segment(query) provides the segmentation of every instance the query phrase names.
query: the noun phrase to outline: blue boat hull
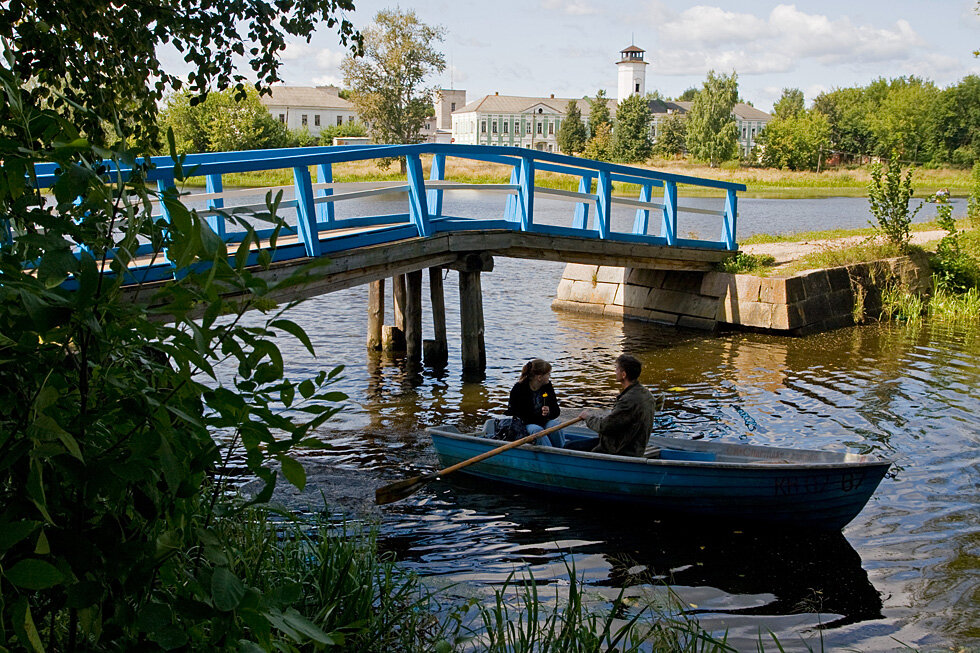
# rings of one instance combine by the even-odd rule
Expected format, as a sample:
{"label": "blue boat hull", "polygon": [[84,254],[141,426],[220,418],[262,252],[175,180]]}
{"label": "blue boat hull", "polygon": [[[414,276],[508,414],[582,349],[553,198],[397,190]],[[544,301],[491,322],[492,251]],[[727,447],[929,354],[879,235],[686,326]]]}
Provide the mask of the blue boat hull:
{"label": "blue boat hull", "polygon": [[[681,441],[665,438],[654,438],[669,445],[654,459],[614,456],[527,445],[510,450],[462,469],[458,472],[509,485],[607,502],[640,504],[658,512],[737,521],[840,530],[861,511],[886,473],[891,462],[863,456],[807,451]],[[447,467],[501,445],[501,441],[439,429],[429,430],[441,463]]]}

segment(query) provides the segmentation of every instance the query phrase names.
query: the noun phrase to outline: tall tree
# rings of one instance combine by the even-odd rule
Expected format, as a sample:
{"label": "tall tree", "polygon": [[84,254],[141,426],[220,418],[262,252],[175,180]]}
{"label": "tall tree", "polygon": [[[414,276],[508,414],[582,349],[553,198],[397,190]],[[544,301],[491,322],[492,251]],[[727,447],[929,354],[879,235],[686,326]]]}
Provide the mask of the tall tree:
{"label": "tall tree", "polygon": [[[185,86],[180,76],[163,68],[157,48],[166,44],[176,48],[191,68],[185,85],[200,98],[211,90],[234,87],[242,98],[247,86],[254,85],[261,90],[280,80],[279,69],[287,37],[310,38],[320,23],[337,28],[342,42],[358,52],[361,39],[349,21],[337,15],[353,9],[353,0],[187,0],[177,3],[164,0],[119,0],[109,4],[101,0],[73,0],[69,2],[16,1],[0,3],[0,35],[12,54],[7,66],[29,82],[26,101],[35,106],[49,106],[76,123],[93,142],[111,141],[117,134],[104,132],[102,119],[110,121],[124,135],[149,144],[157,139],[157,105],[169,91]],[[256,82],[237,70],[246,59]]]}
{"label": "tall tree", "polygon": [[826,116],[829,122],[831,131],[831,147],[842,152],[853,155],[870,154],[873,150],[873,140],[868,118],[874,103],[872,95],[863,88],[851,87],[823,93],[815,98],[813,108]]}
{"label": "tall tree", "polygon": [[650,126],[652,118],[649,106],[649,101],[646,97],[634,94],[620,102],[617,110],[615,130],[613,136],[613,158],[619,161],[629,163],[646,160],[652,152],[652,144],[650,134]]}
{"label": "tall tree", "polygon": [[599,125],[607,125],[611,128],[612,123],[610,113],[608,106],[608,100],[603,89],[597,91],[595,98],[589,99],[590,109],[588,124],[590,137],[597,136]]}
{"label": "tall tree", "polygon": [[676,112],[667,115],[658,125],[656,137],[653,147],[653,154],[664,157],[673,157],[683,153],[686,148],[686,123],[684,115]]}
{"label": "tall tree", "polygon": [[430,112],[437,88],[423,86],[426,78],[445,69],[445,56],[432,46],[444,38],[445,30],[441,27],[431,27],[421,22],[413,10],[388,9],[377,12],[372,26],[364,30],[364,58],[347,57],[342,65],[346,85],[351,89],[349,99],[355,106],[361,119],[368,123],[373,140],[379,143],[418,143],[422,138],[420,132]]}
{"label": "tall tree", "polygon": [[980,77],[972,74],[962,79],[959,83],[944,90],[933,114],[934,126],[933,131],[935,140],[934,155],[937,161],[950,162],[959,165],[971,165],[980,155]]}
{"label": "tall tree", "polygon": [[785,119],[793,117],[803,112],[805,107],[804,94],[800,89],[794,88],[783,88],[781,97],[773,106],[773,113],[776,118]]}
{"label": "tall tree", "polygon": [[687,118],[687,143],[690,154],[695,158],[708,161],[713,168],[721,162],[734,158],[738,153],[737,126],[732,113],[738,96],[737,75],[734,71],[731,75],[716,75],[713,71],[709,71],[707,78],[694,100]]}
{"label": "tall tree", "polygon": [[570,100],[566,109],[566,116],[560,126],[557,136],[557,141],[559,149],[566,154],[572,154],[581,152],[585,145],[587,137],[586,127],[581,118],[581,112],[575,100]]}

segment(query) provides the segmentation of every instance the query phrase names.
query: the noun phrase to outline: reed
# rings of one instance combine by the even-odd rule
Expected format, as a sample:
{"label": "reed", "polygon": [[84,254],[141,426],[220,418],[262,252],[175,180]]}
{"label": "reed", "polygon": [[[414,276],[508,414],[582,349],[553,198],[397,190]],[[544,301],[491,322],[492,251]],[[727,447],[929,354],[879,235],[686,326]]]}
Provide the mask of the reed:
{"label": "reed", "polygon": [[658,606],[652,603],[636,604],[625,596],[625,589],[604,609],[589,602],[585,597],[585,583],[577,577],[574,567],[566,565],[569,575],[566,596],[562,597],[556,588],[555,609],[547,609],[532,575],[517,583],[513,573],[494,594],[494,602],[479,606],[483,630],[475,634],[480,649],[496,653],[526,652],[547,653],[609,651],[628,653],[647,651],[680,653],[696,652],[710,653],[735,650],[727,644],[724,638],[718,639],[705,631],[694,621],[675,616],[680,610],[676,596],[668,592],[672,607]]}

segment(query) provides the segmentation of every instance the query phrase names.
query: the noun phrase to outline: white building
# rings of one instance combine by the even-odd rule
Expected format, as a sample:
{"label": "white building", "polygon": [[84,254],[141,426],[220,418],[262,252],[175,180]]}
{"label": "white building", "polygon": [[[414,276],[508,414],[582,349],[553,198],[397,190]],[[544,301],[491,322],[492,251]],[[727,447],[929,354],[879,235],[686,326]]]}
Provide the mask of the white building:
{"label": "white building", "polygon": [[289,130],[300,130],[305,126],[311,135],[319,135],[322,130],[330,126],[337,126],[357,121],[357,115],[351,103],[339,96],[339,88],[332,86],[302,87],[284,86],[271,86],[272,95],[262,95],[261,101],[275,118],[286,125]]}
{"label": "white building", "polygon": [[[737,103],[733,108],[732,113],[738,129],[739,152],[741,156],[748,156],[754,146],[758,135],[773,116],[744,103]],[[660,125],[667,115],[676,113],[683,115],[690,111],[694,102],[686,101],[673,101],[651,100],[649,104],[653,118],[653,137],[655,142],[659,134]]]}

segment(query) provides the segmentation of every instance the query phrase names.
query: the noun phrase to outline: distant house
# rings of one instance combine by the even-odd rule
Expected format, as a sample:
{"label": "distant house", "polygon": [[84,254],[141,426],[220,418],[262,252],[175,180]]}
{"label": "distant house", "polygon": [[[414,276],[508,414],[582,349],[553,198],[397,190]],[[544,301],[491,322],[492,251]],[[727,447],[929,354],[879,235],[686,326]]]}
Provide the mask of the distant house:
{"label": "distant house", "polygon": [[[755,139],[765,126],[774,116],[744,103],[738,103],[734,106],[732,114],[738,129],[738,135],[739,151],[742,156],[748,156],[755,144]],[[659,133],[659,126],[667,116],[674,113],[685,114],[690,111],[694,102],[686,101],[675,101],[652,100],[649,104],[653,119],[653,136],[655,141]]]}
{"label": "distant house", "polygon": [[[452,113],[452,132],[455,144],[505,145],[551,152],[558,152],[557,135],[561,122],[565,119],[567,106],[570,100],[574,99],[582,115],[583,122],[587,122],[590,111],[589,99],[573,98],[506,96],[495,94],[485,96],[468,104]],[[615,114],[616,100],[608,99],[610,113]]]}
{"label": "distant house", "polygon": [[305,127],[311,135],[318,135],[324,129],[330,126],[337,126],[357,121],[357,115],[352,104],[339,96],[340,89],[334,86],[301,87],[287,86],[271,86],[271,95],[262,96],[261,101],[268,109],[274,118],[285,124],[291,130],[299,130]]}

